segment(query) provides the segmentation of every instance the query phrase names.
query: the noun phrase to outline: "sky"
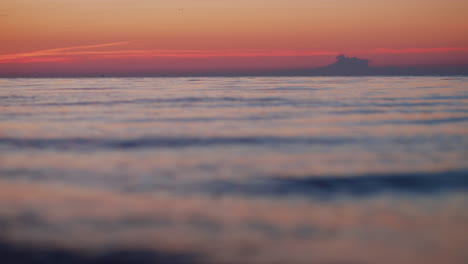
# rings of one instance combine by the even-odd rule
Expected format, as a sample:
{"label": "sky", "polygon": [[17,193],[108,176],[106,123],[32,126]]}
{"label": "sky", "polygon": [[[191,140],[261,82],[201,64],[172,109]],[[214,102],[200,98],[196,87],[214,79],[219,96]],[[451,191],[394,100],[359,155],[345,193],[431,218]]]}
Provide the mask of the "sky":
{"label": "sky", "polygon": [[28,74],[126,74],[149,73],[161,74],[209,72],[250,71],[310,68],[322,66],[333,62],[338,53],[370,59],[373,66],[442,65],[468,64],[468,1],[464,0],[230,0],[1,0],[0,5],[0,76]]}

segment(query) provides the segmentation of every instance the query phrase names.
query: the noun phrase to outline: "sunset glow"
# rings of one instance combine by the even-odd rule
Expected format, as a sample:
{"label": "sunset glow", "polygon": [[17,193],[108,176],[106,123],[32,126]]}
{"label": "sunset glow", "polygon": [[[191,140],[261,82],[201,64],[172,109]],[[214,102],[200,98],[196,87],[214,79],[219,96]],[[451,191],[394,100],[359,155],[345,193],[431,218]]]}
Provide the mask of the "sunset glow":
{"label": "sunset glow", "polygon": [[371,59],[373,65],[456,65],[468,63],[468,2],[459,0],[438,1],[407,0],[384,1],[354,0],[311,1],[301,0],[284,1],[278,0],[231,1],[225,0],[179,0],[167,1],[141,0],[137,1],[123,0],[62,0],[5,0],[0,3],[0,74],[43,73],[119,73],[144,71],[155,73],[169,71],[174,72],[227,70],[231,69],[250,70],[299,68],[317,67],[333,62],[335,56],[342,53]]}

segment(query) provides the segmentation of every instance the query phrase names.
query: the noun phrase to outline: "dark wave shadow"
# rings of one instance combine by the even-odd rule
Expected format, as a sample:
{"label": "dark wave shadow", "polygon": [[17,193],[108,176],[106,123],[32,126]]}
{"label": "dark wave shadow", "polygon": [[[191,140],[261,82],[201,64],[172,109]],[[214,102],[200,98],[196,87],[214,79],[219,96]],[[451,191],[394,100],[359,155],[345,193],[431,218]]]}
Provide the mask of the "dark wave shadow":
{"label": "dark wave shadow", "polygon": [[225,181],[217,181],[209,183],[205,187],[209,193],[215,195],[232,194],[262,196],[302,196],[320,198],[335,198],[343,195],[346,196],[363,197],[381,194],[430,194],[457,191],[468,191],[468,171],[462,171],[456,171],[435,173],[393,174],[371,175],[348,177],[317,177],[313,176],[297,178],[285,177],[265,177],[256,180],[252,180],[251,183],[236,183]]}
{"label": "dark wave shadow", "polygon": [[343,137],[283,137],[261,136],[250,136],[246,137],[152,137],[128,139],[111,139],[73,138],[53,138],[49,139],[35,138],[29,138],[25,139],[19,138],[0,138],[0,146],[8,146],[18,148],[49,149],[76,149],[99,148],[127,149],[161,147],[172,148],[204,146],[223,145],[267,145],[290,144],[317,144],[330,145],[356,142],[358,139]]}
{"label": "dark wave shadow", "polygon": [[468,122],[468,117],[450,117],[448,118],[430,119],[426,120],[422,119],[416,120],[387,120],[379,121],[365,122],[361,122],[361,124],[369,125],[370,124],[376,125],[377,124],[381,125],[382,124],[394,124],[398,125],[402,124],[423,125],[433,125],[446,124],[457,123]]}
{"label": "dark wave shadow", "polygon": [[265,97],[255,98],[233,97],[179,97],[175,98],[150,98],[127,100],[91,101],[63,102],[41,103],[36,103],[32,105],[37,106],[89,106],[102,105],[107,106],[125,104],[164,104],[185,103],[189,104],[200,103],[243,103],[256,104],[275,103],[294,104],[297,102],[278,97]]}
{"label": "dark wave shadow", "polygon": [[154,251],[134,250],[120,250],[103,253],[81,253],[70,250],[53,248],[48,248],[36,246],[30,246],[4,242],[0,242],[0,263],[5,264],[91,264],[107,264],[111,263],[120,264],[191,264],[200,263],[196,257],[190,254],[180,254]]}

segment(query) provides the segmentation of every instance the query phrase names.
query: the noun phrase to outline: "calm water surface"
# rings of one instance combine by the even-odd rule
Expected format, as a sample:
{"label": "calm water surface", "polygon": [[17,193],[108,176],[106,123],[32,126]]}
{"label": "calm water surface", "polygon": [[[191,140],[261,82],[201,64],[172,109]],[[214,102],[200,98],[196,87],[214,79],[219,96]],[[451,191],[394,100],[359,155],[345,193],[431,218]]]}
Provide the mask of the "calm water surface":
{"label": "calm water surface", "polygon": [[90,259],[117,252],[134,252],[141,263],[339,263],[468,263],[468,77],[424,77],[322,78],[283,78],[101,78],[79,79],[0,79],[0,239],[5,247],[27,246],[29,250],[64,250]]}

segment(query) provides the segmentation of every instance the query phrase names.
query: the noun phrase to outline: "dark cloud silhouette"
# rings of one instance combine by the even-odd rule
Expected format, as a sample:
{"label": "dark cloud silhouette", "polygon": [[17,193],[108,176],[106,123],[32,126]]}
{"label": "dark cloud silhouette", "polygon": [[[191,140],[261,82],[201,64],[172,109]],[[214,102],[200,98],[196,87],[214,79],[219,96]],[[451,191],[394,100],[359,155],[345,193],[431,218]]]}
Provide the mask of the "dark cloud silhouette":
{"label": "dark cloud silhouette", "polygon": [[264,71],[251,72],[243,71],[224,73],[211,73],[189,74],[187,76],[265,76],[447,76],[468,75],[468,65],[453,65],[419,66],[396,66],[374,67],[369,65],[370,60],[356,57],[351,57],[341,54],[336,57],[336,62],[326,66],[309,69],[301,68],[303,69]]}
{"label": "dark cloud silhouette", "polygon": [[234,76],[447,76],[468,75],[468,64],[458,65],[439,65],[417,66],[396,66],[374,67],[370,65],[369,66],[370,60],[363,58],[351,57],[341,54],[336,57],[336,62],[322,67],[312,68],[301,68],[285,70],[255,71],[257,72],[239,71],[234,71],[223,73],[210,73],[188,74],[183,76],[223,76],[227,77]]}
{"label": "dark cloud silhouette", "polygon": [[366,59],[362,59],[355,57],[347,57],[344,55],[339,55],[336,57],[337,61],[333,64],[328,66],[327,68],[333,68],[341,70],[366,69],[370,68],[369,67],[369,63],[370,61]]}
{"label": "dark cloud silhouette", "polygon": [[326,66],[313,69],[308,69],[285,71],[278,71],[274,73],[272,71],[271,75],[300,76],[404,76],[413,75],[417,76],[446,75],[468,75],[468,65],[437,66],[403,67],[392,66],[380,67],[373,67],[369,65],[370,60],[356,57],[348,57],[345,55],[338,55],[336,58],[336,62]]}
{"label": "dark cloud silhouette", "polygon": [[344,55],[339,55],[336,57],[337,61],[334,65],[347,66],[354,66],[366,68],[370,66],[369,65],[370,60],[357,58],[358,57],[347,57]]}
{"label": "dark cloud silhouette", "polygon": [[370,61],[366,59],[362,59],[355,57],[347,57],[344,55],[339,55],[336,57],[337,61],[332,64],[315,70],[317,73],[328,74],[353,75],[370,73],[371,70],[369,66]]}

